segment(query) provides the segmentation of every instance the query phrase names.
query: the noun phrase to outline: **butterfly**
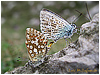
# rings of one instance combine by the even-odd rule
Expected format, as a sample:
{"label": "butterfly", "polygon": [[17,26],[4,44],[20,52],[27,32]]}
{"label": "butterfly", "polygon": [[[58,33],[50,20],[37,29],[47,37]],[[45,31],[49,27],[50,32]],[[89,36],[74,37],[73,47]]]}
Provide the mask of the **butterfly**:
{"label": "butterfly", "polygon": [[[44,36],[48,38],[46,39],[52,39],[55,43],[60,39],[64,38],[66,41],[67,42],[66,38],[70,38],[73,34],[74,33],[78,32],[77,31],[76,26],[75,24],[70,24],[65,20],[61,17],[55,13],[47,9],[43,8],[40,13],[40,23],[41,31],[44,35]],[[66,44],[67,46],[67,43]]]}
{"label": "butterfly", "polygon": [[46,37],[40,32],[32,28],[27,28],[26,31],[26,42],[25,42],[28,52],[29,57],[31,61],[38,61],[42,59],[43,57],[44,59],[44,57],[50,49],[50,48],[53,43],[54,42],[50,42],[49,46],[48,43],[48,41]]}

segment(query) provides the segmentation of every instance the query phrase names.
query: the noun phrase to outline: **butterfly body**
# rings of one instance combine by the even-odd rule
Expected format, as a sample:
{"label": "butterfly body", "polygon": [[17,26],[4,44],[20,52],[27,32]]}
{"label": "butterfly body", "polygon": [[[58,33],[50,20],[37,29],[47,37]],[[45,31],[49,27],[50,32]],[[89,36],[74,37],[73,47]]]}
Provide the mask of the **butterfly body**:
{"label": "butterfly body", "polygon": [[44,36],[48,38],[46,39],[51,39],[55,41],[53,42],[58,42],[56,41],[62,38],[70,38],[76,30],[76,25],[74,24],[70,24],[65,20],[61,17],[55,13],[51,11],[46,9],[42,9],[40,13],[40,23],[41,31],[44,35]]}

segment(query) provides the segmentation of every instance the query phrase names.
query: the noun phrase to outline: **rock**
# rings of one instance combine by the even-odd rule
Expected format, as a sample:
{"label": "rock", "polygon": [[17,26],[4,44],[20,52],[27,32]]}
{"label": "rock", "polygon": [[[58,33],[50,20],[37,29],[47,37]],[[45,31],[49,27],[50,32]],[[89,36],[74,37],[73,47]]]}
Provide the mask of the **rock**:
{"label": "rock", "polygon": [[72,43],[67,47],[60,51],[52,55],[47,55],[44,59],[45,61],[41,64],[40,65],[35,67],[31,66],[27,63],[26,63],[24,67],[16,68],[15,70],[8,72],[4,73],[7,74],[99,74],[99,13],[97,14],[93,17],[92,21],[89,22],[82,25],[80,31],[81,29],[80,34],[81,34],[77,40],[73,43]]}

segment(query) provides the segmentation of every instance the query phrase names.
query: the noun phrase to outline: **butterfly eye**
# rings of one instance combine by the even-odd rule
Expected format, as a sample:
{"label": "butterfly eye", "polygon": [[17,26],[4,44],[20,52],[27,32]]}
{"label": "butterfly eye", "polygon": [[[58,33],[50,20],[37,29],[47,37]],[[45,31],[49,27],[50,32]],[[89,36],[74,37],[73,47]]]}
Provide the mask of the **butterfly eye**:
{"label": "butterfly eye", "polygon": [[73,26],[75,29],[76,27],[76,25],[74,24],[70,25]]}

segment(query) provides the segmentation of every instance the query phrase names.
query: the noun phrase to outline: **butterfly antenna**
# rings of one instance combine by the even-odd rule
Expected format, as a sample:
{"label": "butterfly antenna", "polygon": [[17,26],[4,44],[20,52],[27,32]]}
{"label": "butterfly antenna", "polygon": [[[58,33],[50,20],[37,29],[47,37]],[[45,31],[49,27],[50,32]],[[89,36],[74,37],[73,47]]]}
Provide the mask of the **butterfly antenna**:
{"label": "butterfly antenna", "polygon": [[[77,10],[74,10],[77,12],[81,14],[81,12]],[[84,14],[82,14],[85,18],[89,20]]]}
{"label": "butterfly antenna", "polygon": [[19,56],[17,61],[28,61],[30,59],[24,59],[20,57]]}
{"label": "butterfly antenna", "polygon": [[77,20],[82,14],[81,12],[80,15],[71,23],[75,23]]}
{"label": "butterfly antenna", "polygon": [[90,20],[92,20],[90,15],[89,12],[87,3],[85,2],[87,12]]}
{"label": "butterfly antenna", "polygon": [[19,60],[20,58],[19,56],[17,60],[17,61],[21,61]]}

